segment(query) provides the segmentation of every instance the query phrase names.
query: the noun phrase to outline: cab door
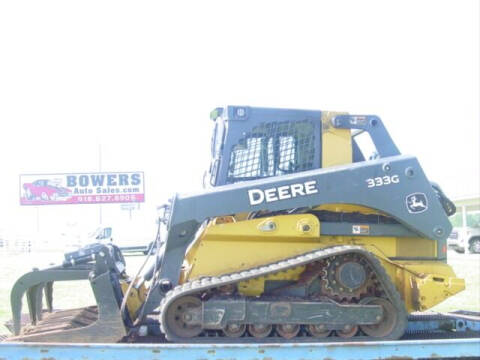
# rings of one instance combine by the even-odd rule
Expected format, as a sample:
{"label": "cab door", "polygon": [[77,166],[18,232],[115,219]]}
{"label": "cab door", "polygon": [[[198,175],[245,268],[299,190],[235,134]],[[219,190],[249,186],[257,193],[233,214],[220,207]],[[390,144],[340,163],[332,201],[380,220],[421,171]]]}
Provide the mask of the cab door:
{"label": "cab door", "polygon": [[204,187],[208,187],[215,186],[221,162],[223,145],[225,133],[225,124],[224,120],[220,116],[215,120],[215,124],[212,136],[211,143],[211,162],[208,175],[208,182],[204,182]]}

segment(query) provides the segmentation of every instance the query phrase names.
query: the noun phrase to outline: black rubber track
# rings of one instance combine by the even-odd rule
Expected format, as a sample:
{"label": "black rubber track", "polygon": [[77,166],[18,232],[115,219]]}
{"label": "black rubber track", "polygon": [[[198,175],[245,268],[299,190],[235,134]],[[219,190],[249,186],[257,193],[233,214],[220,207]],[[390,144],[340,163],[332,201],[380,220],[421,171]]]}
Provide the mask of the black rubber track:
{"label": "black rubber track", "polygon": [[[363,340],[395,340],[400,338],[405,332],[407,325],[407,313],[403,302],[399,294],[394,285],[390,280],[379,260],[371,253],[359,246],[344,245],[346,246],[336,246],[313,251],[277,262],[243,271],[217,277],[206,277],[182,284],[177,286],[168,292],[162,300],[160,307],[160,329],[164,333],[167,340],[174,342],[204,342],[207,338],[210,342],[213,337],[203,336],[187,339],[178,337],[167,328],[166,323],[166,314],[170,305],[177,299],[184,296],[202,293],[207,290],[234,283],[272,274],[292,268],[331,257],[353,253],[364,256],[368,261],[381,285],[384,292],[397,311],[398,317],[398,321],[396,327],[388,336],[382,337],[377,337],[359,336],[349,339],[341,339],[350,341],[357,337]],[[287,341],[290,342],[295,342],[296,338]],[[232,342],[231,338],[227,339]]]}

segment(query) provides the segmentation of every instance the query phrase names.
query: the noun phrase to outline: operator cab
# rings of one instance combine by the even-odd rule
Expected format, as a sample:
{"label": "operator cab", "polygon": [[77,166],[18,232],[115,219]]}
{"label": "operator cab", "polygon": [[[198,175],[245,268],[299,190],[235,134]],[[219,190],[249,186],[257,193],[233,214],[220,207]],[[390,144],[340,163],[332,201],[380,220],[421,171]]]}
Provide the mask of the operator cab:
{"label": "operator cab", "polygon": [[217,186],[287,174],[314,169],[321,167],[321,132],[320,111],[294,110],[244,107],[240,106],[229,106],[225,108],[218,108],[211,112],[211,119],[215,121],[214,131],[211,144],[212,160],[209,172],[209,186]]}
{"label": "operator cab", "polygon": [[[212,159],[208,175],[207,186],[218,186],[240,182],[290,174],[315,169],[399,154],[380,120],[374,116],[355,117],[340,113],[304,110],[247,107],[243,106],[228,106],[224,108],[217,108],[211,112],[210,117],[215,123],[211,143],[211,153]],[[374,146],[374,134],[370,131],[372,127],[377,127],[378,139],[383,138],[382,152]],[[335,117],[348,124],[344,126],[333,126],[331,121]],[[359,129],[353,133],[352,129]]]}

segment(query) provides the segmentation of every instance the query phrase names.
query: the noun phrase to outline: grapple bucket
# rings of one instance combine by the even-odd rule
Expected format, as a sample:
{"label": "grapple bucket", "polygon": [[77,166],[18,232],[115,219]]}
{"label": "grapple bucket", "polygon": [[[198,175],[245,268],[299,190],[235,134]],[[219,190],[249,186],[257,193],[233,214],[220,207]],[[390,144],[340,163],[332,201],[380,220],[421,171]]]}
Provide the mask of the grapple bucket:
{"label": "grapple bucket", "polygon": [[[9,341],[46,342],[76,342],[81,343],[116,342],[122,339],[127,333],[119,306],[122,296],[118,278],[123,270],[121,264],[123,260],[117,248],[100,244],[94,244],[73,253],[65,255],[66,260],[62,265],[27,273],[17,280],[11,292],[11,303],[13,319],[9,327],[14,335]],[[72,281],[75,280],[89,280],[97,305],[85,308],[53,311],[53,283],[57,281]],[[25,293],[29,312],[29,319],[22,318],[22,299]],[[46,310],[43,306],[45,297]]]}

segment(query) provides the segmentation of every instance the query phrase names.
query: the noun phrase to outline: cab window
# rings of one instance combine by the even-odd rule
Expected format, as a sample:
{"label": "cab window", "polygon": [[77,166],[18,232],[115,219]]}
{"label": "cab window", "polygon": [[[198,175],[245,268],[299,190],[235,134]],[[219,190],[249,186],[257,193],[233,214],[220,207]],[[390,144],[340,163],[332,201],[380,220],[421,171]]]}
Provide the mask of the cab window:
{"label": "cab window", "polygon": [[231,183],[292,173],[312,169],[314,160],[314,123],[309,120],[291,122],[278,122],[264,123],[254,128],[248,133],[232,148],[227,178],[227,183]]}

